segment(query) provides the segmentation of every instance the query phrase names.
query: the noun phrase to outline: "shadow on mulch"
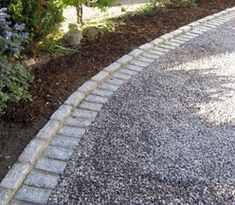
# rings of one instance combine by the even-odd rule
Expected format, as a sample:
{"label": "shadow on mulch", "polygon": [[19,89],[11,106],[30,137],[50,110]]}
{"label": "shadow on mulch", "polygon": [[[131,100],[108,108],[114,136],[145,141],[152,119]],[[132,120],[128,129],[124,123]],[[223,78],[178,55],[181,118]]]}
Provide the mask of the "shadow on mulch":
{"label": "shadow on mulch", "polygon": [[32,73],[35,77],[34,83],[32,85],[30,91],[33,97],[33,102],[22,102],[10,105],[9,107],[1,117],[0,124],[0,181],[4,176],[8,170],[16,161],[18,157],[24,148],[43,126],[55,110],[83,83],[105,67],[125,54],[144,43],[150,41],[163,34],[171,31],[191,22],[229,7],[235,6],[235,0],[219,0],[209,1],[201,0],[197,8],[170,8],[164,11],[157,11],[151,14],[143,14],[125,19],[126,24],[118,27],[115,33],[107,33],[99,39],[94,41],[83,41],[79,52],[69,55],[52,59],[44,65],[37,66],[33,68]]}

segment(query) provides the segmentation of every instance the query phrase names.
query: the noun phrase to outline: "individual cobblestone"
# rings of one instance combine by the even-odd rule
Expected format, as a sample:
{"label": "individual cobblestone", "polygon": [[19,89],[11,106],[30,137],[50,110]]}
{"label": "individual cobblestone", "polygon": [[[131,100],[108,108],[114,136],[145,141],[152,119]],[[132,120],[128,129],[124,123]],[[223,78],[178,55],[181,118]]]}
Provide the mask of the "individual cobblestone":
{"label": "individual cobblestone", "polygon": [[90,92],[91,92],[97,87],[97,83],[94,81],[88,80],[90,81],[86,81],[81,87],[79,87],[77,91],[84,92],[86,94],[90,94]]}
{"label": "individual cobblestone", "polygon": [[183,26],[178,29],[181,30],[185,32],[191,30],[193,28],[189,25],[185,25],[187,26]]}
{"label": "individual cobblestone", "polygon": [[14,190],[18,188],[21,185],[29,171],[30,171],[31,167],[32,166],[28,163],[16,163],[10,170],[1,182],[0,184],[0,188],[1,187]]}
{"label": "individual cobblestone", "polygon": [[140,49],[136,49],[132,51],[128,54],[134,57],[136,57],[142,54],[144,51]]}
{"label": "individual cobblestone", "polygon": [[64,126],[58,133],[60,135],[68,136],[69,137],[80,138],[85,132],[85,128],[75,127]]}
{"label": "individual cobblestone", "polygon": [[51,190],[44,189],[28,186],[22,186],[18,191],[15,196],[16,199],[28,202],[36,203],[41,204],[46,204],[48,199],[51,192]]}
{"label": "individual cobblestone", "polygon": [[161,57],[159,56],[161,55],[156,54],[158,55],[149,53],[144,53],[142,56],[146,58],[153,59],[151,60],[155,60]]}
{"label": "individual cobblestone", "polygon": [[104,104],[108,102],[108,98],[107,97],[103,97],[96,95],[90,94],[92,95],[89,95],[86,99],[87,101],[92,102]]}
{"label": "individual cobblestone", "polygon": [[51,172],[58,174],[62,174],[66,166],[66,162],[52,159],[44,158],[39,159],[36,163],[35,166],[36,170],[37,169],[46,171]]}
{"label": "individual cobblestone", "polygon": [[48,158],[56,159],[65,161],[69,160],[69,159],[72,155],[73,154],[73,150],[69,149],[61,148],[62,147],[49,146],[47,150],[46,150],[44,155]]}
{"label": "individual cobblestone", "polygon": [[151,63],[157,59],[155,59],[149,58],[142,55],[143,56],[138,57],[138,61],[144,62],[147,63]]}
{"label": "individual cobblestone", "polygon": [[218,27],[214,25],[208,25],[210,24],[207,23],[203,24],[203,26],[209,28],[214,29]]}
{"label": "individual cobblestone", "polygon": [[163,44],[158,47],[163,48],[169,50],[175,50],[176,47],[174,46]]}
{"label": "individual cobblestone", "polygon": [[138,66],[142,67],[146,67],[150,64],[147,62],[140,61],[137,59],[134,60],[130,62],[132,63],[129,64]]}
{"label": "individual cobblestone", "polygon": [[68,104],[74,106],[72,107],[76,107],[84,100],[85,96],[85,93],[77,91],[73,93],[65,102],[65,104]]}
{"label": "individual cobblestone", "polygon": [[51,142],[50,144],[54,146],[62,147],[63,148],[74,149],[78,146],[79,142],[79,139],[75,138],[67,137],[59,135],[57,135]]}
{"label": "individual cobblestone", "polygon": [[176,48],[181,46],[182,45],[184,44],[179,42],[177,42],[172,40],[170,41],[169,41],[165,44],[168,45],[169,45]]}
{"label": "individual cobblestone", "polygon": [[125,83],[124,82],[124,81],[120,79],[117,79],[112,76],[111,78],[106,81],[106,83],[114,85],[120,86]]}
{"label": "individual cobblestone", "polygon": [[31,140],[31,141],[26,147],[20,156],[19,159],[20,162],[28,162],[32,164],[36,163],[35,162],[42,153],[45,148],[46,148],[47,144],[48,143],[44,140],[35,138],[36,139]]}
{"label": "individual cobblestone", "polygon": [[124,68],[120,70],[120,73],[122,73],[126,75],[133,76],[137,74],[139,72],[128,69]]}
{"label": "individual cobblestone", "polygon": [[164,40],[160,38],[158,38],[154,40],[151,42],[153,45],[158,45],[164,42]]}
{"label": "individual cobblestone", "polygon": [[185,43],[191,40],[192,38],[191,36],[191,38],[183,36],[179,36],[177,37],[173,40],[177,40],[178,42],[178,40],[184,42]]}
{"label": "individual cobblestone", "polygon": [[174,37],[176,35],[172,33],[168,33],[166,34],[165,34],[159,37],[164,40],[168,40]]}
{"label": "individual cobblestone", "polygon": [[124,73],[118,72],[120,73],[116,73],[112,76],[118,79],[127,80],[128,80],[132,77],[129,75]]}
{"label": "individual cobblestone", "polygon": [[128,66],[127,64],[124,68],[134,71],[138,71],[136,72],[142,71],[144,67],[140,67],[140,66],[128,64]]}
{"label": "individual cobblestone", "polygon": [[116,62],[115,62],[111,64],[104,69],[104,71],[105,71],[111,74],[115,72],[120,69],[121,65],[120,63]]}
{"label": "individual cobblestone", "polygon": [[73,113],[73,116],[87,119],[91,120],[91,121],[95,119],[95,118],[98,113],[99,112],[83,109],[78,108],[80,109],[75,109]]}
{"label": "individual cobblestone", "polygon": [[12,190],[8,189],[7,189],[0,187],[0,205],[6,205],[12,197],[13,195],[13,194]]}
{"label": "individual cobblestone", "polygon": [[155,55],[155,59],[157,55],[158,57],[159,55],[159,58],[164,55],[165,55],[165,52],[160,51],[155,49],[153,49],[147,52],[150,53],[148,54]]}
{"label": "individual cobblestone", "polygon": [[65,105],[65,104],[63,105],[52,115],[50,119],[55,120],[62,122],[64,121],[66,117],[68,117],[71,113],[73,109],[73,107],[69,105]]}
{"label": "individual cobblestone", "polygon": [[98,87],[101,89],[104,89],[109,90],[115,92],[119,87],[119,86],[107,83],[104,83]]}
{"label": "individual cobblestone", "polygon": [[110,74],[108,73],[110,72],[105,71],[101,71],[93,77],[92,76],[92,80],[100,83],[101,82],[102,82],[108,78]]}
{"label": "individual cobblestone", "polygon": [[59,176],[57,176],[46,173],[41,172],[37,170],[33,170],[27,177],[25,181],[24,182],[25,185],[32,186],[40,188],[54,189],[57,184],[59,179]]}
{"label": "individual cobblestone", "polygon": [[177,43],[181,45],[186,44],[184,43],[188,41],[188,38],[185,42],[185,40],[180,40],[178,36],[176,40],[176,37],[175,39],[171,39],[169,42]]}
{"label": "individual cobblestone", "polygon": [[91,120],[81,118],[75,117],[70,117],[70,118],[66,120],[65,125],[72,127],[87,127],[91,124]]}
{"label": "individual cobblestone", "polygon": [[85,109],[95,111],[100,111],[103,105],[99,103],[96,103],[84,101],[79,107]]}
{"label": "individual cobblestone", "polygon": [[154,46],[150,43],[147,43],[143,45],[138,48],[141,49],[145,51],[146,50],[148,50],[152,48]]}
{"label": "individual cobblestone", "polygon": [[175,37],[176,36],[183,33],[183,31],[179,29],[176,30],[171,32],[171,35],[172,33]]}
{"label": "individual cobblestone", "polygon": [[[62,124],[60,121],[56,120],[49,120],[47,124],[42,128],[36,136],[36,138],[42,139],[47,141],[51,140],[51,139],[57,132],[60,128],[61,128]],[[71,107],[69,105],[69,110],[67,111],[69,111]],[[63,116],[63,114],[60,115]]]}
{"label": "individual cobblestone", "polygon": [[[187,36],[192,36],[192,39],[193,38],[198,37],[198,36],[203,34],[205,32],[198,30],[200,29],[195,28],[197,29],[192,29],[190,34],[184,35]],[[194,34],[196,36],[193,36]],[[192,35],[192,34],[193,34],[193,35]]]}
{"label": "individual cobblestone", "polygon": [[106,90],[102,89],[97,89],[91,93],[97,95],[99,96],[108,97],[109,97],[113,95],[113,91]]}
{"label": "individual cobblestone", "polygon": [[153,47],[153,50],[156,51],[164,53],[166,53],[170,51],[169,49],[164,48],[157,46],[159,47]]}
{"label": "individual cobblestone", "polygon": [[129,62],[133,59],[133,56],[128,55],[124,55],[124,56],[117,60],[117,62],[121,64],[125,64]]}

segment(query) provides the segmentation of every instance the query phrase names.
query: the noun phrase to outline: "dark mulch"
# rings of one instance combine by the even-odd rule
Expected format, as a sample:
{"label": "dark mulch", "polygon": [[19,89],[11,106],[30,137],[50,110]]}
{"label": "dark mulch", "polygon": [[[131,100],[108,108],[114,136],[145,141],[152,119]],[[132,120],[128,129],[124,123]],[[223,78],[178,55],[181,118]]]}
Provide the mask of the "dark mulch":
{"label": "dark mulch", "polygon": [[83,41],[79,52],[70,55],[52,59],[44,65],[36,66],[32,71],[35,79],[30,91],[33,97],[33,102],[23,102],[11,105],[9,107],[1,117],[0,124],[0,181],[4,176],[8,170],[16,161],[18,157],[24,148],[40,129],[48,120],[52,113],[65,101],[67,97],[81,85],[85,81],[90,78],[95,74],[108,65],[133,49],[165,33],[176,29],[188,23],[219,11],[229,7],[235,6],[235,0],[215,0],[209,1],[205,0],[201,0],[197,8],[170,8],[164,11],[157,11],[151,14],[144,14],[126,19],[126,25],[118,27],[115,33],[107,33],[100,39],[93,41]]}

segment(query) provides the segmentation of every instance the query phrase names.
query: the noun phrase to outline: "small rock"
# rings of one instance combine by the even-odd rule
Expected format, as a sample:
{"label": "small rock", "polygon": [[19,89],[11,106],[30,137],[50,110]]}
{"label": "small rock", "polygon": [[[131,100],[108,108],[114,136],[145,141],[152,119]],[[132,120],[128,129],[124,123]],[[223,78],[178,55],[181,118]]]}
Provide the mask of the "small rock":
{"label": "small rock", "polygon": [[31,59],[25,60],[22,62],[23,66],[27,67],[27,68],[32,66],[36,64],[36,62],[33,58],[29,58]]}
{"label": "small rock", "polygon": [[74,47],[78,46],[80,43],[82,39],[82,33],[78,28],[76,25],[72,24],[70,24],[69,27],[70,31],[69,29],[69,32],[66,33],[64,37],[65,41],[70,45],[68,46]]}

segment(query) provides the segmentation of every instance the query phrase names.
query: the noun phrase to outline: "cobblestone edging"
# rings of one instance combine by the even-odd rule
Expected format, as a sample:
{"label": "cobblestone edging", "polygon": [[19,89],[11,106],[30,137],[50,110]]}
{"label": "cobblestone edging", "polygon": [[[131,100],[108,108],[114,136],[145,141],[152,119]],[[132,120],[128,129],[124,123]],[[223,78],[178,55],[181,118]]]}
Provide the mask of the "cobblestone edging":
{"label": "cobblestone edging", "polygon": [[81,86],[78,90],[71,95],[65,102],[51,117],[49,121],[31,142],[27,146],[20,156],[18,160],[5,177],[0,184],[0,205],[21,205],[46,204],[49,196],[52,190],[57,184],[59,177],[63,172],[69,159],[78,145],[81,137],[94,119],[102,107],[119,87],[137,73],[141,71],[151,63],[165,54],[179,47],[188,41],[235,18],[235,7],[234,7],[189,24],[156,39],[149,43],[147,43],[132,51],[107,67]]}

